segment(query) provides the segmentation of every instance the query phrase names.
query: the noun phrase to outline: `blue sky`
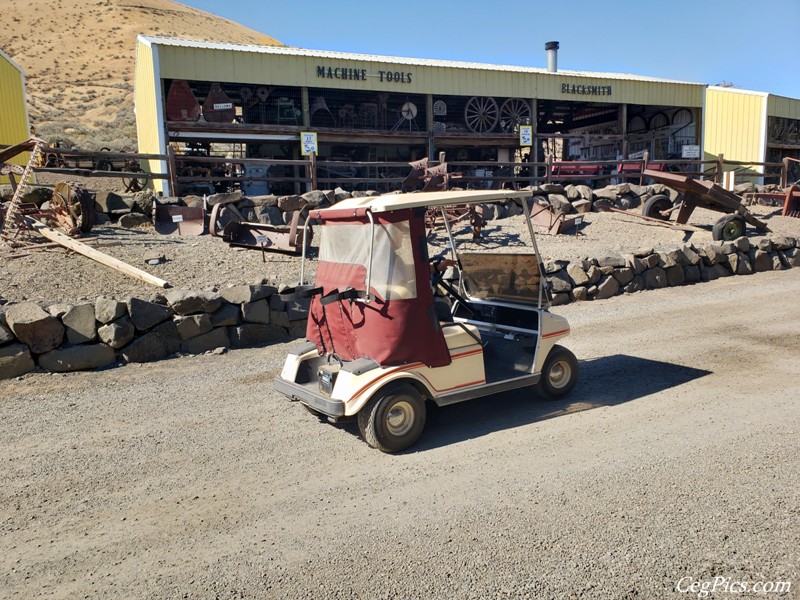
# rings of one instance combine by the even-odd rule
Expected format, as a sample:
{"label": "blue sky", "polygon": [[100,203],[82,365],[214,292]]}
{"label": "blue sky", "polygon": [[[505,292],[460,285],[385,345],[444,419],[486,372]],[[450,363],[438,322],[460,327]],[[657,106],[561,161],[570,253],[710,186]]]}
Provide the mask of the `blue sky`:
{"label": "blue sky", "polygon": [[560,41],[558,68],[628,73],[711,84],[733,83],[735,87],[800,98],[800,0],[668,0],[657,3],[639,0],[481,0],[439,1],[397,0],[181,0],[185,4],[232,20],[275,38],[288,45],[312,49],[538,67],[546,66],[544,45],[548,40]]}

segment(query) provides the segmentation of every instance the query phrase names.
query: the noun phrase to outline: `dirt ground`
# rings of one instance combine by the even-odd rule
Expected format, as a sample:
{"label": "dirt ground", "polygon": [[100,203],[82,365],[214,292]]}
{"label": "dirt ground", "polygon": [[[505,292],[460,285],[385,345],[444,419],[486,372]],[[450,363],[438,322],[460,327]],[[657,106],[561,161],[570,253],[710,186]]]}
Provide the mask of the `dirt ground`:
{"label": "dirt ground", "polygon": [[432,416],[418,446],[395,457],[371,449],[348,427],[323,423],[276,393],[271,385],[291,344],[65,375],[33,374],[0,383],[0,597],[15,598],[697,598],[681,591],[694,582],[792,585],[785,594],[736,594],[736,598],[796,598],[800,580],[797,550],[800,546],[800,408],[797,402],[800,323],[793,298],[800,296],[800,270],[792,269],[558,307],[573,327],[565,343],[580,358],[581,378],[570,398],[549,403],[524,390],[449,407]]}
{"label": "dirt ground", "polygon": [[[225,286],[262,282],[297,284],[300,273],[299,257],[230,247],[220,239],[206,235],[195,237],[167,237],[159,235],[148,225],[132,230],[113,225],[94,228],[86,238],[95,248],[165,280],[174,288],[213,289]],[[48,303],[93,300],[100,295],[110,295],[121,299],[131,294],[147,298],[160,289],[126,276],[87,258],[58,247],[44,250],[0,250],[0,296],[11,302],[30,300]],[[642,247],[671,248],[686,242],[702,245],[712,241],[711,226],[721,214],[698,208],[689,222],[701,231],[685,232],[647,223],[635,216],[615,213],[588,213],[577,234],[538,235],[539,247],[545,259],[575,260],[584,257],[594,257],[616,252],[629,252]],[[490,222],[479,245],[485,250],[511,246],[529,239],[522,217],[513,217]],[[779,208],[754,206],[751,211],[766,222],[774,232],[800,237],[800,219],[781,217]],[[145,258],[154,254],[165,256],[166,262],[156,265],[145,264]],[[443,248],[444,231],[440,229],[432,235],[432,243]],[[313,276],[315,251],[312,247],[307,272]],[[757,231],[750,229],[752,240],[758,239]],[[465,224],[460,231],[467,235],[469,228]]]}

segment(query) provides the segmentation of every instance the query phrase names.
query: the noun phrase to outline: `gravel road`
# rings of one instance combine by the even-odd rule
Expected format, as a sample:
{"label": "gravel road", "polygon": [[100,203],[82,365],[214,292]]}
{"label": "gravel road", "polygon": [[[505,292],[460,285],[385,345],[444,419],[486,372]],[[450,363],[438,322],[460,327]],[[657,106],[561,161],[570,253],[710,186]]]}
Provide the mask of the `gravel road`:
{"label": "gravel road", "polygon": [[800,496],[799,319],[800,270],[794,269],[557,308],[572,321],[573,335],[564,341],[581,359],[582,379],[569,399],[553,403],[520,391],[439,410],[412,451],[392,457],[371,449],[347,426],[326,425],[273,391],[272,382],[289,344],[66,375],[35,374],[0,383],[0,594],[4,598],[696,598],[697,594],[676,592],[676,584],[724,578],[734,583],[791,582],[790,594],[753,597],[800,597]]}

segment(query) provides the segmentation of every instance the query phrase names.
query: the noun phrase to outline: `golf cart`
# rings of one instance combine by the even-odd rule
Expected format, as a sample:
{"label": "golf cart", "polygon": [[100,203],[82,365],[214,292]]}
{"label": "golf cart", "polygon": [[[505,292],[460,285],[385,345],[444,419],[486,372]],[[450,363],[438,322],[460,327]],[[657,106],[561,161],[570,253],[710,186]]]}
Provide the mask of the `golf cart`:
{"label": "golf cart", "polygon": [[[347,199],[330,208],[312,211],[309,216],[320,224],[319,252],[315,284],[305,285],[305,246],[300,278],[301,284],[283,295],[284,300],[310,299],[307,340],[289,353],[274,387],[290,399],[300,401],[312,412],[331,421],[356,416],[361,435],[368,444],[385,452],[401,451],[417,441],[425,424],[427,400],[442,406],[514,389],[536,387],[541,394],[554,399],[568,394],[576,383],[579,368],[574,354],[555,343],[570,332],[567,320],[548,311],[549,299],[530,215],[528,191],[489,190],[395,194]],[[424,218],[427,209],[505,201],[509,198],[522,203],[532,246],[524,253],[457,252],[455,226],[443,214],[449,257],[430,258]],[[458,280],[442,277],[445,265],[457,266]]]}

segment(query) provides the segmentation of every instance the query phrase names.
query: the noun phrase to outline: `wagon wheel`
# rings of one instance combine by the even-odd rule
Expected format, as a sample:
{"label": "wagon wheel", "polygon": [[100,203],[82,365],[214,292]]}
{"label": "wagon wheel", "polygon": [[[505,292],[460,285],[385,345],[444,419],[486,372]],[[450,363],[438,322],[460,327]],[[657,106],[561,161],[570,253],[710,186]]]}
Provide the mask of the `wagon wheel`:
{"label": "wagon wheel", "polygon": [[[146,186],[149,180],[145,177],[138,177],[134,175],[127,177],[122,177],[122,181],[125,186],[125,192],[137,192],[143,190]],[[133,160],[130,160],[125,163],[124,171],[132,173],[143,173],[145,172],[139,165],[137,161]]]}
{"label": "wagon wheel", "polygon": [[531,117],[531,110],[529,105],[524,99],[509,98],[500,106],[500,126],[503,132],[513,132],[518,125],[523,124],[529,124]]}
{"label": "wagon wheel", "polygon": [[54,218],[61,228],[71,235],[90,231],[94,223],[93,215],[94,211],[94,204],[90,196],[79,184],[72,182],[58,182],[55,187],[50,203],[52,213]]}
{"label": "wagon wheel", "polygon": [[467,103],[465,109],[465,121],[470,130],[477,133],[482,133],[489,132],[494,129],[497,123],[499,111],[497,103],[492,97],[471,97]]}
{"label": "wagon wheel", "polygon": [[[93,165],[93,169],[97,171],[113,171],[113,166],[110,160],[106,158],[97,158]],[[100,152],[111,152],[111,149],[107,147],[100,148]]]}
{"label": "wagon wheel", "polygon": [[643,216],[653,218],[664,220],[669,220],[669,216],[664,214],[668,210],[672,208],[673,204],[669,197],[663,194],[659,194],[651,197],[646,201],[642,207],[642,212]]}
{"label": "wagon wheel", "polygon": [[740,215],[736,214],[727,214],[714,223],[712,230],[712,238],[716,241],[731,241],[746,235],[746,227],[744,218]]}

